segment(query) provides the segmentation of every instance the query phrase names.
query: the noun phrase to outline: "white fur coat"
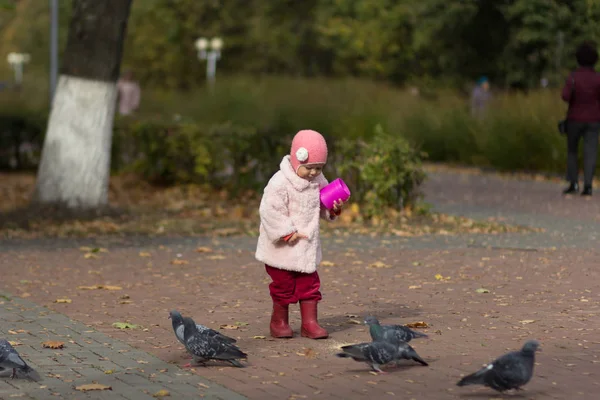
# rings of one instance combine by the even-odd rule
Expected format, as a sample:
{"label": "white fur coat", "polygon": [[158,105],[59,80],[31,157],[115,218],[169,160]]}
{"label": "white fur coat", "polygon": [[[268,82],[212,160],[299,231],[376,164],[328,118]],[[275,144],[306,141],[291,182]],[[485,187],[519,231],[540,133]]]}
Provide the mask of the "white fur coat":
{"label": "white fur coat", "polygon": [[[320,189],[329,184],[322,174],[311,181],[299,177],[293,169],[288,155],[284,157],[280,165],[280,170],[270,179],[264,191],[259,210],[261,222],[259,239],[255,256],[257,260],[270,266],[286,270],[308,273],[315,272],[322,258],[319,225],[320,217],[331,221],[336,217],[322,206],[320,200]],[[306,235],[309,239],[300,239],[294,244],[287,243],[282,238],[295,232]]]}

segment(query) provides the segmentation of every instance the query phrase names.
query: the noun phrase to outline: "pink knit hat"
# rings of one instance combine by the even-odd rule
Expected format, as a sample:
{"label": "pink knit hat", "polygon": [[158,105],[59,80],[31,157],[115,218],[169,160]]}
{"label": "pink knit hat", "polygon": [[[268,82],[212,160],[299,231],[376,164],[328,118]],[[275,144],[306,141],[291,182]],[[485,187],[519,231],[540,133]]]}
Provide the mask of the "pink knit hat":
{"label": "pink knit hat", "polygon": [[313,130],[300,130],[294,137],[292,141],[290,156],[293,169],[297,172],[299,167],[302,165],[317,164],[323,164],[327,162],[328,151],[326,142],[323,136],[319,133]]}

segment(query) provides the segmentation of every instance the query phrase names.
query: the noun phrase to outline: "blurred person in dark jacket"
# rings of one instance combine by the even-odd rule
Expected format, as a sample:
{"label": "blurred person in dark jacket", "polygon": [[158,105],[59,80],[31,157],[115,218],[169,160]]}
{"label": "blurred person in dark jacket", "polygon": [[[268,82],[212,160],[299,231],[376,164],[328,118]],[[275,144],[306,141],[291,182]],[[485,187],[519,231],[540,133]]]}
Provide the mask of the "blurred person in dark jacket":
{"label": "blurred person in dark jacket", "polygon": [[568,77],[562,91],[562,99],[569,104],[567,115],[566,135],[568,152],[567,169],[567,179],[569,187],[562,192],[565,194],[579,193],[578,154],[579,141],[583,137],[584,169],[584,186],[581,195],[586,196],[592,196],[592,183],[596,165],[600,125],[600,75],[595,71],[594,67],[598,60],[598,53],[594,42],[585,42],[576,49],[576,59],[579,66]]}

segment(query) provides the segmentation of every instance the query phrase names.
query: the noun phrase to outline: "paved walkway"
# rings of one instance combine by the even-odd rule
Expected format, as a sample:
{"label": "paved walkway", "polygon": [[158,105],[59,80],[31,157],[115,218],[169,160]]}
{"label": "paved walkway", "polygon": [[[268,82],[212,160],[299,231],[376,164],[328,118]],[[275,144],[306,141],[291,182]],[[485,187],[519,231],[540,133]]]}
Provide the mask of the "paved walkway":
{"label": "paved walkway", "polygon": [[[255,238],[220,239],[170,238],[87,241],[60,240],[6,241],[0,244],[0,269],[6,277],[0,283],[0,288],[54,310],[48,310],[16,298],[0,301],[0,334],[24,344],[16,348],[48,377],[41,385],[22,381],[0,380],[0,398],[26,393],[29,398],[44,399],[54,392],[66,398],[148,398],[161,389],[168,390],[173,398],[242,398],[233,391],[252,399],[313,399],[386,398],[429,399],[488,398],[494,394],[487,390],[455,388],[455,381],[502,352],[519,347],[527,337],[541,340],[545,352],[539,355],[536,375],[522,398],[558,399],[591,398],[600,385],[600,350],[598,346],[600,285],[596,239],[600,233],[600,199],[564,198],[559,195],[562,185],[545,182],[506,180],[486,175],[439,173],[432,174],[425,188],[427,201],[440,211],[481,218],[493,218],[545,228],[544,233],[377,238],[361,237],[328,238],[324,244],[325,260],[334,262],[320,268],[325,298],[321,307],[321,321],[332,334],[328,341],[313,341],[297,337],[287,341],[268,339],[269,300],[266,288],[268,280],[252,256]],[[391,323],[427,321],[431,340],[413,342],[416,350],[431,364],[427,369],[409,363],[385,376],[372,376],[364,366],[333,356],[341,344],[369,340],[365,328],[354,323],[370,312]],[[238,325],[231,333],[250,356],[247,368],[238,369],[217,365],[189,372],[172,365],[184,363],[182,346],[175,341],[166,315],[174,307],[213,327]],[[72,387],[93,381],[114,387],[112,392],[77,393]],[[86,259],[78,249],[85,244],[110,249],[95,259]],[[123,286],[121,291],[80,291],[77,286],[100,284]],[[111,327],[114,321],[128,321],[145,326],[146,330],[120,331]],[[67,347],[60,351],[39,348],[42,340],[64,340]],[[195,253],[196,246],[210,246],[212,253]],[[299,314],[294,308],[291,321],[297,332]],[[59,296],[73,299],[69,304],[53,303]],[[476,293],[477,288],[486,288],[490,294]],[[20,329],[31,333],[5,334]]]}
{"label": "paved walkway", "polygon": [[[132,400],[155,399],[154,395],[161,391],[168,391],[171,398],[185,399],[190,398],[241,400],[245,397],[196,375],[169,364],[143,351],[138,350],[120,341],[111,338],[81,323],[74,321],[63,315],[39,306],[29,301],[13,297],[9,294],[0,292],[0,336],[18,344],[15,348],[45,379],[38,383],[20,379],[0,379],[0,399],[16,398],[41,400],[46,399],[123,399]],[[82,392],[74,388],[92,383],[108,386],[113,390]],[[45,341],[59,341],[64,343],[64,349],[49,349],[42,346]]]}

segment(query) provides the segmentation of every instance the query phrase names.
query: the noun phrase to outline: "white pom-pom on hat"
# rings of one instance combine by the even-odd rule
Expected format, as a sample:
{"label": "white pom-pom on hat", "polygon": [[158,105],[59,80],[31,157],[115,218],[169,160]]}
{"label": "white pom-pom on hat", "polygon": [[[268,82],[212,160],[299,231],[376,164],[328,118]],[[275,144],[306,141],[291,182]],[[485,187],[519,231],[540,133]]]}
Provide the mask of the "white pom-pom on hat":
{"label": "white pom-pom on hat", "polygon": [[298,161],[302,163],[308,160],[309,154],[307,149],[303,147],[300,147],[296,152],[296,154],[295,154]]}

